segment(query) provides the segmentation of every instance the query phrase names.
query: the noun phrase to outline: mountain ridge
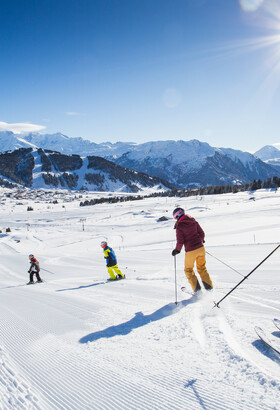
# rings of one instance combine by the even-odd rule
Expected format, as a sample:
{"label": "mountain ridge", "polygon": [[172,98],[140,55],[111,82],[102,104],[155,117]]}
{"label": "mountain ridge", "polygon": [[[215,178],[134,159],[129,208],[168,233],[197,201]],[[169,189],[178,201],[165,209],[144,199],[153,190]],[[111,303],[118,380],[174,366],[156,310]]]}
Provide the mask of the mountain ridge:
{"label": "mountain ridge", "polygon": [[[275,176],[280,176],[280,169],[269,161],[265,161],[247,152],[230,148],[217,148],[196,139],[188,141],[179,140],[155,141],[139,144],[131,142],[103,143],[98,144],[81,138],[70,138],[60,133],[48,134],[30,133],[19,137],[11,132],[7,133],[0,132],[0,151],[22,145],[26,147],[38,147],[57,151],[63,154],[87,156],[92,155],[104,158],[120,166],[166,180],[172,185],[184,188],[207,185],[225,185],[249,183],[254,179],[265,179]],[[6,140],[4,134],[8,134]]]}
{"label": "mountain ridge", "polygon": [[93,156],[82,157],[78,155],[66,155],[55,151],[30,148],[21,148],[17,150],[10,151],[0,154],[0,174],[2,182],[15,183],[26,187],[39,188],[57,188],[75,190],[104,191],[127,192],[136,193],[145,190],[165,190],[174,188],[171,184],[158,178],[151,177],[143,173],[130,170],[113,163],[101,157]]}

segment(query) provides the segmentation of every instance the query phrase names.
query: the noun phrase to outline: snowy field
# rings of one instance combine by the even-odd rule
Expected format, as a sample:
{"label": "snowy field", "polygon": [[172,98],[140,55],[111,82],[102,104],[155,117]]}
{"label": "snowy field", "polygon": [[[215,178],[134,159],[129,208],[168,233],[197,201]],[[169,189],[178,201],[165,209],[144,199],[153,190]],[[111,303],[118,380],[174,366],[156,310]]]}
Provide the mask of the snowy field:
{"label": "snowy field", "polygon": [[[80,207],[78,201],[62,204],[50,205],[41,201],[28,202],[35,210],[27,213],[25,205],[15,205],[17,201],[9,197],[0,207],[0,226],[3,232],[0,236],[0,409],[276,409],[280,409],[280,356],[262,342],[255,333],[254,326],[261,326],[275,343],[280,346],[280,333],[272,322],[273,318],[280,318],[280,253],[279,249],[217,308],[213,308],[213,301],[218,301],[276,247],[280,240],[280,192],[260,190],[255,193],[228,194],[193,198],[156,198],[122,203]],[[200,223],[206,234],[207,266],[215,287],[213,292],[197,299],[180,291],[182,285],[189,287],[183,272],[184,252],[176,256],[178,304],[175,304],[174,261],[171,252],[175,245],[172,212],[175,206],[181,206]],[[105,239],[117,254],[119,267],[126,274],[127,280],[111,283],[105,283],[108,276],[100,243]],[[27,287],[29,262],[27,257],[32,252],[40,262],[44,283]],[[157,222],[161,216],[168,217],[167,221]],[[234,271],[215,258],[219,259],[232,267]],[[6,234],[7,226],[12,230]]]}

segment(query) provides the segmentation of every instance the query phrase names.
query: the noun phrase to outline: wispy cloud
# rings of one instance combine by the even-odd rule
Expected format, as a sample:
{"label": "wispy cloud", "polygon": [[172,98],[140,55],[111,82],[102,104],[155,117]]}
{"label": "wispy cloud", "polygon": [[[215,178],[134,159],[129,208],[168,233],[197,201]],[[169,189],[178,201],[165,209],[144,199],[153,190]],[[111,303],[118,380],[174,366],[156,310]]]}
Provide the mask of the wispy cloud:
{"label": "wispy cloud", "polygon": [[80,116],[84,114],[77,112],[73,112],[72,111],[64,113],[69,116]]}
{"label": "wispy cloud", "polygon": [[45,126],[35,124],[27,123],[11,123],[1,122],[0,120],[0,131],[11,131],[16,134],[20,134],[28,132],[37,132],[42,130],[46,128]]}

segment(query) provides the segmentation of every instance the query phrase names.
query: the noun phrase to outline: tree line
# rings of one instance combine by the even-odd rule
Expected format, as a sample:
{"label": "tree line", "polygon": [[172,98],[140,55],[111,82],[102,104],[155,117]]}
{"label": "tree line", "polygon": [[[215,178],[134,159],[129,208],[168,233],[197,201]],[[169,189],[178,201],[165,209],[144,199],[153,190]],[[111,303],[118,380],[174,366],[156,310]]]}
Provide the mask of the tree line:
{"label": "tree line", "polygon": [[80,202],[80,206],[87,206],[105,203],[114,203],[138,200],[155,197],[185,197],[194,196],[211,195],[227,193],[235,193],[249,191],[255,191],[259,189],[278,189],[280,185],[280,178],[274,176],[273,178],[269,178],[264,181],[259,179],[247,184],[234,185],[214,186],[210,186],[188,189],[174,189],[166,191],[161,192],[157,192],[149,195],[139,195],[135,196],[131,195],[127,196],[118,196],[103,198],[99,198],[88,200],[83,201],[85,202]]}

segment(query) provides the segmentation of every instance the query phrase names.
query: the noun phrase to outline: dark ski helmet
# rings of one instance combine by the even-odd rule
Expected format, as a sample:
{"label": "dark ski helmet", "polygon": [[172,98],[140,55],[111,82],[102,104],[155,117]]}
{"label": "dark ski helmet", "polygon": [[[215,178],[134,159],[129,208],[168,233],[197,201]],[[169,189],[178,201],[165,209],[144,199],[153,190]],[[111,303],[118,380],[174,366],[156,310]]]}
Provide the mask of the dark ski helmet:
{"label": "dark ski helmet", "polygon": [[102,241],[100,245],[101,245],[102,248],[105,248],[107,246],[107,242],[106,241]]}
{"label": "dark ski helmet", "polygon": [[177,220],[179,220],[184,214],[185,216],[185,212],[184,209],[183,209],[179,207],[177,208],[175,208],[173,212],[173,218]]}

